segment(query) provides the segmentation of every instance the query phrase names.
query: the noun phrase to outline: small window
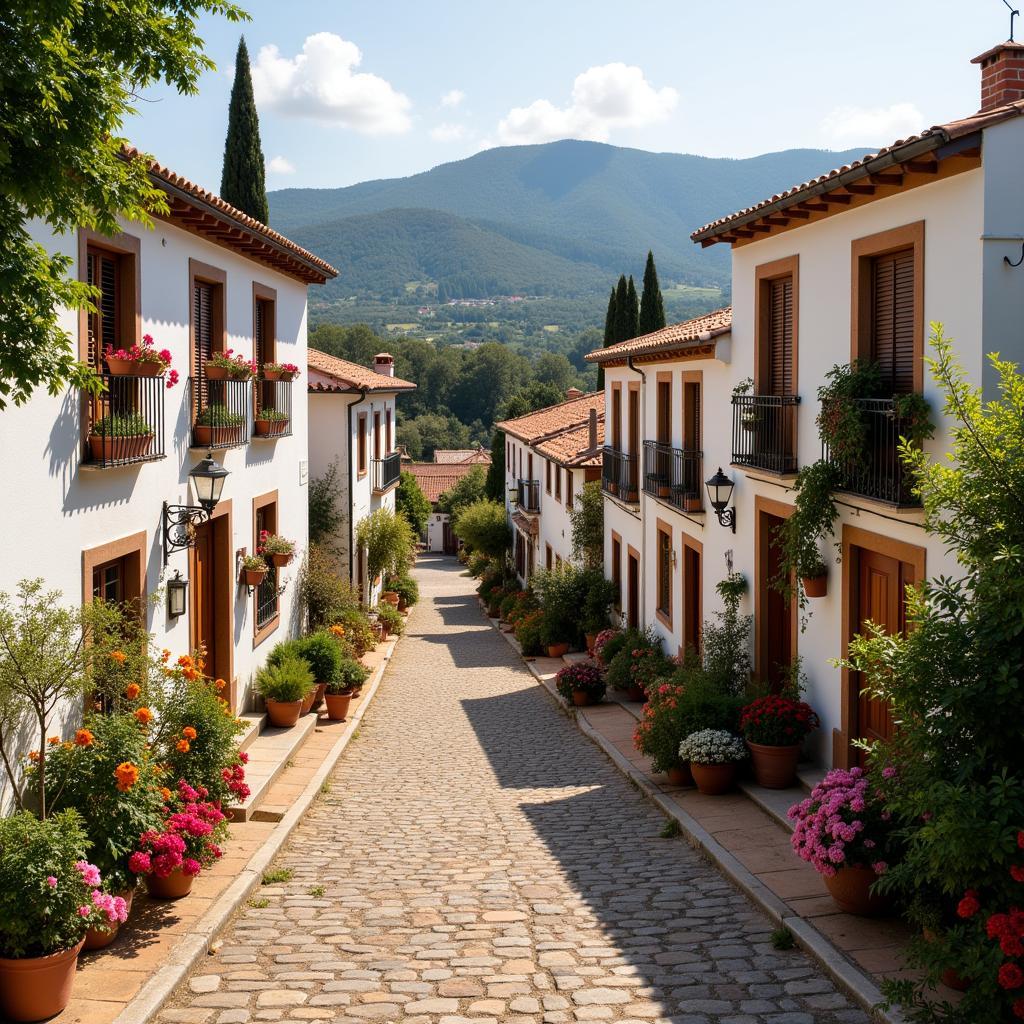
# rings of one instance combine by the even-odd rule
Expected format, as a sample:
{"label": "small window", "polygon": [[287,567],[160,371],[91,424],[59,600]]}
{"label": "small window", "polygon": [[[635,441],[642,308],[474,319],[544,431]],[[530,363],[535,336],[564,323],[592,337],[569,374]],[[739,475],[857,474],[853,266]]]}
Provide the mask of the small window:
{"label": "small window", "polygon": [[388,408],[386,412],[386,417],[385,454],[388,455],[392,454],[393,448],[392,409]]}
{"label": "small window", "polygon": [[561,502],[562,487],[561,486],[561,467],[555,465],[553,467],[554,481],[554,494],[556,501]]}
{"label": "small window", "polygon": [[[271,624],[279,615],[278,570],[268,559],[269,572],[257,589],[254,596],[255,606],[255,628],[257,632]],[[257,508],[255,515],[255,527],[254,550],[260,547],[260,539],[264,531],[271,535],[277,532],[277,506],[275,501]]]}
{"label": "small window", "polygon": [[93,598],[100,600],[108,604],[122,604],[125,600],[126,558],[120,558],[94,568],[92,584]]}
{"label": "small window", "polygon": [[552,489],[552,467],[550,461],[546,461],[545,465],[546,469],[546,492],[551,495]]}
{"label": "small window", "polygon": [[615,587],[616,596],[615,601],[615,607],[621,610],[622,602],[622,569],[621,556],[622,552],[621,541],[618,537],[612,537],[612,581]]}
{"label": "small window", "polygon": [[361,414],[358,418],[357,462],[357,470],[359,475],[364,475],[367,471],[367,423],[365,414]]}
{"label": "small window", "polygon": [[572,470],[565,468],[566,507],[571,509],[573,506],[573,477]]}
{"label": "small window", "polygon": [[[265,364],[276,362],[275,327],[275,302],[268,298],[257,298],[254,302],[254,335],[253,344],[254,360],[260,369],[260,375]],[[260,381],[254,388],[255,413],[265,409],[277,409],[277,387],[273,381]]]}
{"label": "small window", "polygon": [[545,565],[546,569],[551,570],[553,567],[553,552],[550,544],[545,544]]}
{"label": "small window", "polygon": [[671,536],[665,530],[658,529],[657,558],[658,575],[657,580],[657,610],[665,616],[671,616],[671,588],[672,578],[671,555]]}
{"label": "small window", "polygon": [[379,461],[381,457],[381,418],[379,410],[374,412],[373,437],[373,441],[374,459]]}

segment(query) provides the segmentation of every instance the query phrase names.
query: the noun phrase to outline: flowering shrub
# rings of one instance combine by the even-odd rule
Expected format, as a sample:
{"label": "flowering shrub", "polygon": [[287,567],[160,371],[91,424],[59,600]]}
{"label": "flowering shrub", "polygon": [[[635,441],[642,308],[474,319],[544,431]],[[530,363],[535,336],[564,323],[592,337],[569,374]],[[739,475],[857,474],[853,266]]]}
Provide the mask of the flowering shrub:
{"label": "flowering shrub", "polygon": [[679,751],[681,741],[690,732],[683,704],[684,686],[665,681],[648,691],[648,700],[644,708],[644,716],[635,729],[633,739],[635,745],[639,751],[652,758],[654,770],[665,773],[680,764]]}
{"label": "flowering shrub", "polygon": [[[675,667],[673,663],[662,654],[660,641],[649,634],[641,634],[641,639],[635,643],[626,645],[614,655],[608,668],[607,683],[615,689],[626,690],[636,687],[644,691],[655,682],[670,675]],[[606,643],[606,654],[610,645]]]}
{"label": "flowering shrub", "polygon": [[860,767],[849,769],[832,769],[812,791],[809,797],[789,809],[788,815],[796,824],[791,840],[793,848],[800,858],[812,864],[822,875],[833,876],[840,867],[869,866],[880,876],[888,870],[886,855],[889,813],[882,806],[867,776]]}
{"label": "flowering shrub", "polygon": [[789,746],[798,744],[819,725],[818,717],[810,706],[806,703],[784,695],[771,695],[756,699],[743,709],[740,720],[740,731],[744,738],[752,743],[770,746]]}
{"label": "flowering shrub", "polygon": [[225,352],[215,352],[207,357],[206,365],[226,369],[232,378],[246,381],[256,374],[258,368],[256,362],[240,354],[236,355],[233,349],[229,349]]}
{"label": "flowering shrub", "polygon": [[[145,363],[153,363],[158,364],[161,373],[171,369],[172,357],[169,349],[156,350],[154,340],[151,335],[147,334],[142,339],[143,345],[133,345],[126,349],[122,348],[114,350],[113,346],[108,345],[104,351],[104,357],[108,360],[114,359],[138,364]],[[170,370],[166,382],[166,387],[171,388],[178,382],[179,376],[177,370]]]}
{"label": "flowering shrub", "polygon": [[591,662],[581,661],[563,667],[556,675],[556,687],[560,695],[568,702],[572,703],[574,691],[584,692],[592,701],[599,701],[603,699],[606,689],[604,678],[599,668]]}
{"label": "flowering shrub", "polygon": [[747,757],[747,751],[741,740],[727,731],[715,729],[705,729],[691,733],[682,740],[679,746],[679,760],[704,765],[722,764],[741,761]]}
{"label": "flowering shrub", "polygon": [[516,592],[507,612],[502,612],[504,618],[514,628],[523,618],[539,609],[539,602],[530,590]]}
{"label": "flowering shrub", "polygon": [[593,650],[593,654],[599,663],[607,667],[608,661],[604,656],[605,651],[610,641],[614,638],[620,635],[621,631],[615,628],[608,628],[599,632],[596,637]]}
{"label": "flowering shrub", "polygon": [[521,647],[522,655],[529,657],[538,655],[542,652],[541,637],[541,631],[544,615],[541,610],[537,609],[526,614],[519,618],[514,629],[514,634]]}
{"label": "flowering shrub", "polygon": [[290,379],[294,379],[300,374],[300,370],[297,365],[290,363],[272,363],[264,363],[262,369],[265,375],[267,372],[283,374]]}

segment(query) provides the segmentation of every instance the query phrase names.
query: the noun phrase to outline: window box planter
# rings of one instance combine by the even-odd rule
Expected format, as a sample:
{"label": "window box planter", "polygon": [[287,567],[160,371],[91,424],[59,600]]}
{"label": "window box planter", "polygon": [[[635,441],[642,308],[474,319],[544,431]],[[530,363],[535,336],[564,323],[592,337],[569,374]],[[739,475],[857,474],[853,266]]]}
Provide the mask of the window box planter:
{"label": "window box planter", "polygon": [[636,486],[623,486],[621,489],[621,497],[624,502],[631,503],[636,503],[638,500],[638,490]]}
{"label": "window box planter", "polygon": [[272,370],[264,369],[262,373],[263,379],[267,381],[279,381],[287,379],[290,381],[291,377],[285,378],[284,371],[278,370]]}
{"label": "window box planter", "polygon": [[224,426],[216,426],[202,425],[197,423],[194,428],[194,436],[197,446],[205,446],[210,445],[216,447],[230,446],[240,443],[242,439],[242,425]]}
{"label": "window box planter", "polygon": [[138,360],[120,359],[109,356],[105,358],[109,374],[116,376],[156,377],[161,375],[164,371],[163,362],[150,360]]}
{"label": "window box planter", "polygon": [[703,511],[702,499],[698,496],[694,496],[690,495],[683,498],[683,511],[693,513]]}
{"label": "window box planter", "polygon": [[287,428],[289,421],[286,419],[269,418],[257,416],[255,420],[255,428],[257,436],[269,437],[283,434]]}
{"label": "window box planter", "polygon": [[90,435],[90,449],[94,461],[108,463],[116,461],[138,459],[148,454],[153,444],[154,433],[127,435]]}
{"label": "window box planter", "polygon": [[226,367],[207,364],[203,368],[203,374],[207,380],[225,380],[232,379],[232,372]]}

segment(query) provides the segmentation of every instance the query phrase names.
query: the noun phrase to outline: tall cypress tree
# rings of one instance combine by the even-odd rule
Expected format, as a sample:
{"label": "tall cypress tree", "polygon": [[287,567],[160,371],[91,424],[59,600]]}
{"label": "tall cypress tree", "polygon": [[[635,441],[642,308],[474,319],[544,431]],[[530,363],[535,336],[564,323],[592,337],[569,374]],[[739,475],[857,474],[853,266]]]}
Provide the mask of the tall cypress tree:
{"label": "tall cypress tree", "polygon": [[270,220],[265,181],[265,163],[260,141],[258,117],[253,92],[249,59],[245,39],[241,37],[236,55],[235,76],[231,95],[220,192],[221,198],[243,212],[265,224]]}
{"label": "tall cypress tree", "polygon": [[[605,323],[604,332],[603,347],[606,348],[614,342],[616,304],[616,288],[612,287],[610,294]],[[603,365],[598,364],[597,387],[600,392],[604,387],[604,370]]]}
{"label": "tall cypress tree", "polygon": [[631,339],[639,336],[639,301],[632,275],[631,274],[628,281],[627,294],[627,339]]}
{"label": "tall cypress tree", "polygon": [[630,332],[629,302],[627,281],[625,275],[621,275],[616,287],[614,328],[613,339],[614,343],[627,340],[634,336]]}
{"label": "tall cypress tree", "polygon": [[661,292],[654,260],[653,253],[649,251],[645,268],[643,283],[643,288],[639,312],[639,335],[646,335],[664,327],[666,322],[663,297]]}

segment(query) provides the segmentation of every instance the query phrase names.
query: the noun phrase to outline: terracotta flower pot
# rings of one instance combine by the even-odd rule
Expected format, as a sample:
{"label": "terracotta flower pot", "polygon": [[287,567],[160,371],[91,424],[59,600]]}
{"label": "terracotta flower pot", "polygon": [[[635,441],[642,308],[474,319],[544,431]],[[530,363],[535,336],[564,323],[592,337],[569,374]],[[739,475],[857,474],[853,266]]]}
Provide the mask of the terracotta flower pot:
{"label": "terracotta flower pot", "polygon": [[805,593],[808,598],[824,598],[827,594],[827,574],[823,574],[815,577],[801,577],[801,583]]}
{"label": "terracotta flower pot", "polygon": [[567,641],[566,643],[553,644],[547,645],[547,653],[549,658],[561,658],[569,651],[570,645]]}
{"label": "terracotta flower pot", "polygon": [[164,372],[164,367],[161,362],[153,360],[130,360],[105,357],[105,361],[109,375],[116,376],[155,377]]}
{"label": "terracotta flower pot", "polygon": [[842,911],[861,916],[883,916],[891,910],[891,903],[888,897],[873,894],[868,890],[878,877],[870,867],[859,865],[839,868],[834,876],[824,876],[825,883],[833,899]]}
{"label": "terracotta flower pot", "polygon": [[255,420],[255,428],[257,436],[276,436],[282,434],[288,425],[289,420],[271,419],[266,419],[257,417]]}
{"label": "terracotta flower pot", "polygon": [[380,599],[386,602],[397,608],[399,603],[399,596],[397,592],[391,591],[383,591]]}
{"label": "terracotta flower pot", "polygon": [[269,555],[271,563],[277,568],[283,568],[290,564],[293,557],[293,553],[273,553]]}
{"label": "terracotta flower pot", "polygon": [[261,585],[268,574],[267,568],[262,570],[256,569],[245,569],[244,574],[246,585],[252,587],[257,587]]}
{"label": "terracotta flower pot", "polygon": [[736,763],[732,762],[708,765],[691,762],[690,767],[694,781],[700,793],[706,795],[719,795],[727,792],[733,787],[736,773]]}
{"label": "terracotta flower pot", "polygon": [[286,728],[295,726],[302,712],[303,700],[283,702],[266,698],[265,702],[268,718],[272,726]]}
{"label": "terracotta flower pot", "polygon": [[237,444],[241,441],[242,425],[222,426],[213,426],[196,424],[193,429],[195,443],[199,446],[221,446]]}
{"label": "terracotta flower pot", "polygon": [[[120,926],[120,922],[116,922],[105,928],[94,927],[89,929],[84,940],[84,951],[97,950],[109,946],[117,936]],[[134,889],[115,894],[125,899],[127,906],[127,912],[130,916],[134,895]]]}
{"label": "terracotta flower pot", "polygon": [[227,367],[205,364],[203,367],[203,373],[207,380],[227,380],[231,378],[231,372]]}
{"label": "terracotta flower pot", "polygon": [[596,640],[597,634],[587,633],[585,635],[586,650],[588,654],[592,656]]}
{"label": "terracotta flower pot", "polygon": [[283,371],[277,370],[272,370],[264,369],[262,372],[262,376],[265,381],[279,381],[283,379]]}
{"label": "terracotta flower pot", "polygon": [[14,959],[0,958],[0,1010],[7,1019],[20,1022],[39,1021],[52,1017],[64,1010],[70,1000],[78,957],[84,943],[84,939],[71,948],[45,956]]}
{"label": "terracotta flower pot", "polygon": [[574,689],[572,692],[572,702],[575,707],[585,707],[594,704],[592,697],[588,692]]}
{"label": "terracotta flower pot", "polygon": [[281,371],[281,380],[286,382],[290,382],[294,380],[297,376],[297,372],[293,371]]}
{"label": "terracotta flower pot", "polygon": [[683,499],[683,509],[687,512],[700,512],[702,509],[702,500],[697,497],[688,497]]}
{"label": "terracotta flower pot", "polygon": [[692,787],[694,784],[694,777],[689,762],[671,767],[666,774],[670,785],[682,787]]}
{"label": "terracotta flower pot", "polygon": [[165,877],[160,877],[152,873],[146,876],[147,891],[153,899],[174,900],[187,896],[191,891],[195,876],[185,875],[180,866]]}
{"label": "terracotta flower pot", "polygon": [[107,462],[123,459],[139,458],[149,453],[154,437],[153,433],[140,435],[126,436],[108,436],[90,435],[89,441],[93,460]]}
{"label": "terracotta flower pot", "polygon": [[400,612],[405,612],[408,608],[408,603],[403,597],[399,596],[398,604],[397,607]]}
{"label": "terracotta flower pot", "polygon": [[352,690],[346,693],[337,694],[325,693],[325,699],[328,719],[332,721],[344,721],[347,717],[353,696]]}
{"label": "terracotta flower pot", "polygon": [[801,745],[777,746],[758,744],[746,740],[746,745],[751,753],[754,773],[757,784],[769,789],[784,789],[793,785],[796,778],[796,769]]}
{"label": "terracotta flower pot", "polygon": [[[971,985],[970,979],[964,978],[954,968],[946,968],[941,975],[941,980],[943,984],[954,991],[963,992],[967,991]],[[930,943],[934,941],[937,937],[936,933],[927,927],[922,928],[923,938]]]}
{"label": "terracotta flower pot", "polygon": [[666,485],[659,485],[657,489],[658,497],[662,498],[666,498],[670,496],[671,491],[669,485],[665,484]]}
{"label": "terracotta flower pot", "polygon": [[626,691],[626,699],[632,702],[645,703],[648,699],[645,691],[641,686],[635,685],[630,685]]}
{"label": "terracotta flower pot", "polygon": [[323,702],[326,688],[326,683],[318,682],[302,702],[302,715],[318,709]]}

